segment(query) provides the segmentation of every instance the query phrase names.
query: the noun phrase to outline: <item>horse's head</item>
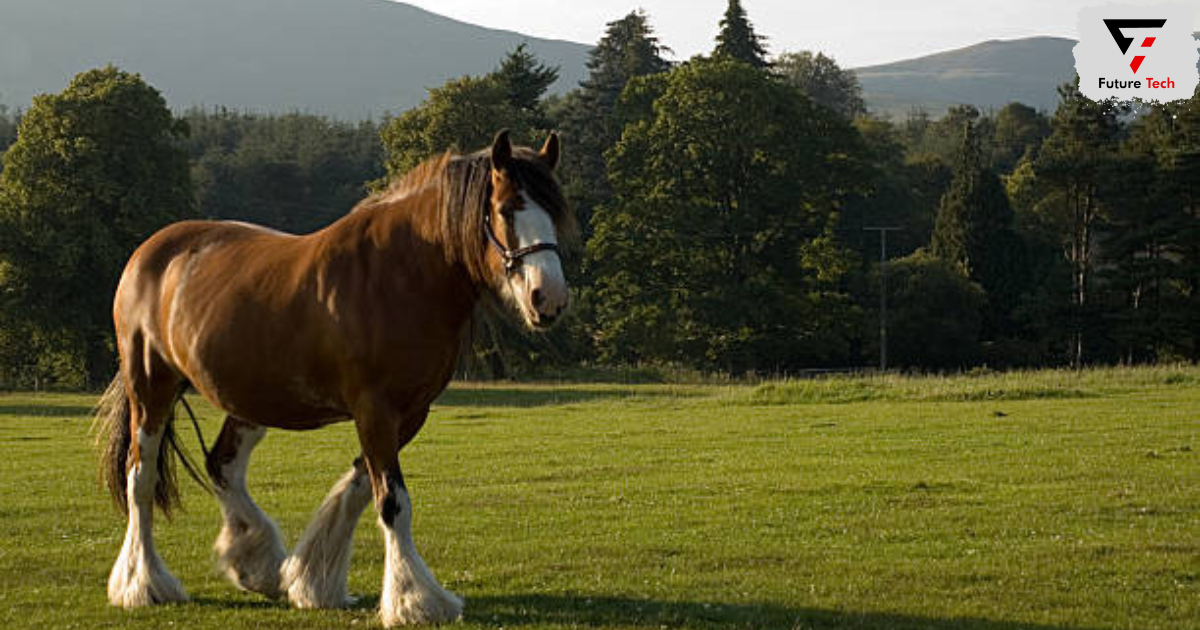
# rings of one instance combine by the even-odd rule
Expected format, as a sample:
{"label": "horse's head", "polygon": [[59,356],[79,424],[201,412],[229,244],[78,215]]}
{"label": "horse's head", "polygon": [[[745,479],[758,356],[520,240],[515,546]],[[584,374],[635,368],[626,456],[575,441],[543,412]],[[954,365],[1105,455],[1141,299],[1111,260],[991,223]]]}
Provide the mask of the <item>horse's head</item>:
{"label": "horse's head", "polygon": [[546,329],[560,317],[568,305],[569,295],[558,247],[574,228],[570,213],[553,172],[559,158],[560,144],[557,134],[551,134],[539,151],[511,146],[508,131],[500,131],[491,148],[491,189],[490,204],[484,222],[485,238],[489,240],[486,265],[498,294],[518,310],[527,326],[534,329]]}

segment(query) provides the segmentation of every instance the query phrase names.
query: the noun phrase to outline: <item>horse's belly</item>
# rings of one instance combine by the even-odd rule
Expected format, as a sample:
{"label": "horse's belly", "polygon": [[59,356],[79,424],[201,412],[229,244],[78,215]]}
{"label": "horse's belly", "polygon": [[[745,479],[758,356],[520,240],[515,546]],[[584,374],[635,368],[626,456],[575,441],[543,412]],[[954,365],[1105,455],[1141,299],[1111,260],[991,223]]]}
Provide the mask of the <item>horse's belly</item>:
{"label": "horse's belly", "polygon": [[215,405],[231,415],[247,421],[266,426],[291,429],[311,429],[346,420],[350,416],[338,399],[320,386],[294,376],[287,380],[261,375],[256,378],[241,374],[224,374],[202,371],[190,377],[194,387]]}
{"label": "horse's belly", "polygon": [[348,414],[340,394],[339,375],[332,366],[338,364],[322,334],[301,323],[302,318],[280,316],[276,318],[247,317],[235,311],[223,314],[197,331],[197,335],[186,351],[187,356],[181,363],[194,386],[219,407],[242,419],[264,425],[294,428],[316,427],[346,418]]}

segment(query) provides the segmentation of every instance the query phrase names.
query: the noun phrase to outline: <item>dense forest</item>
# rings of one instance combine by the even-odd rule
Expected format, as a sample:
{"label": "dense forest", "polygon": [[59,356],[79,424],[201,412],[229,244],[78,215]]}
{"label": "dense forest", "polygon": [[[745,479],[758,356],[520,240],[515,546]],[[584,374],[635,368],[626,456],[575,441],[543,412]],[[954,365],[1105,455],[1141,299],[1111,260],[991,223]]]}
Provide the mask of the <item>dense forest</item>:
{"label": "dense forest", "polygon": [[825,54],[807,51],[771,55],[738,1],[730,0],[712,54],[670,64],[645,14],[637,11],[611,23],[591,54],[586,80],[563,97],[546,96],[558,73],[518,46],[487,75],[462,77],[430,90],[425,103],[390,119],[352,124],[307,114],[255,114],[214,109],[171,115],[160,94],[136,75],[111,67],[81,73],[61,94],[39,96],[24,111],[0,113],[0,387],[94,386],[107,382],[114,365],[108,304],[124,261],[141,240],[170,221],[195,217],[245,220],[303,234],[339,218],[369,191],[444,150],[470,151],[484,146],[501,127],[531,146],[556,129],[565,141],[559,176],[583,228],[583,248],[567,257],[575,308],[551,333],[531,336],[500,318],[480,317],[465,364],[471,376],[549,375],[572,368],[669,367],[739,375],[877,366],[885,327],[889,368],[939,370],[1200,360],[1200,93],[1186,104],[1138,107],[1089,101],[1071,84],[1061,86],[1057,110],[1046,113],[1016,102],[994,112],[961,105],[936,121],[918,110],[899,122],[878,118],[865,109],[857,79]]}

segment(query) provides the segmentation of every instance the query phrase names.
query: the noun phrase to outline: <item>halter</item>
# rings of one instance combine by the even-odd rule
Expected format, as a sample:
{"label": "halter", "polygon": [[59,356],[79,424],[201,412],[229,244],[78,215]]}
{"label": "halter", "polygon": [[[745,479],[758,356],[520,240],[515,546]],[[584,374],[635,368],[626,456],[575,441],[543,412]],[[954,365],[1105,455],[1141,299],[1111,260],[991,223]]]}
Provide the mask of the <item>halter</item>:
{"label": "halter", "polygon": [[496,236],[492,227],[490,207],[484,214],[483,228],[486,236],[491,244],[503,259],[506,273],[512,273],[521,262],[522,258],[531,254],[542,251],[551,251],[558,252],[557,244],[549,242],[536,243],[531,245],[513,250],[504,246]]}

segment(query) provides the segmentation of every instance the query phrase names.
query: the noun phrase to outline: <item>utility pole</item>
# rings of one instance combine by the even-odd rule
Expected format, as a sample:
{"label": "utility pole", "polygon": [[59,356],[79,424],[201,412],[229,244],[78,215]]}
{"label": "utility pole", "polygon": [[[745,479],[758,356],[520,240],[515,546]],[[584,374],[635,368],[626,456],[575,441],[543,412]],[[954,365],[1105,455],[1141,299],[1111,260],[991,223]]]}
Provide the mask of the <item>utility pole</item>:
{"label": "utility pole", "polygon": [[880,233],[880,264],[879,268],[880,284],[880,322],[879,326],[880,350],[880,372],[886,372],[887,368],[887,315],[886,282],[886,267],[887,233],[901,230],[899,227],[864,227],[863,231],[875,231]]}

